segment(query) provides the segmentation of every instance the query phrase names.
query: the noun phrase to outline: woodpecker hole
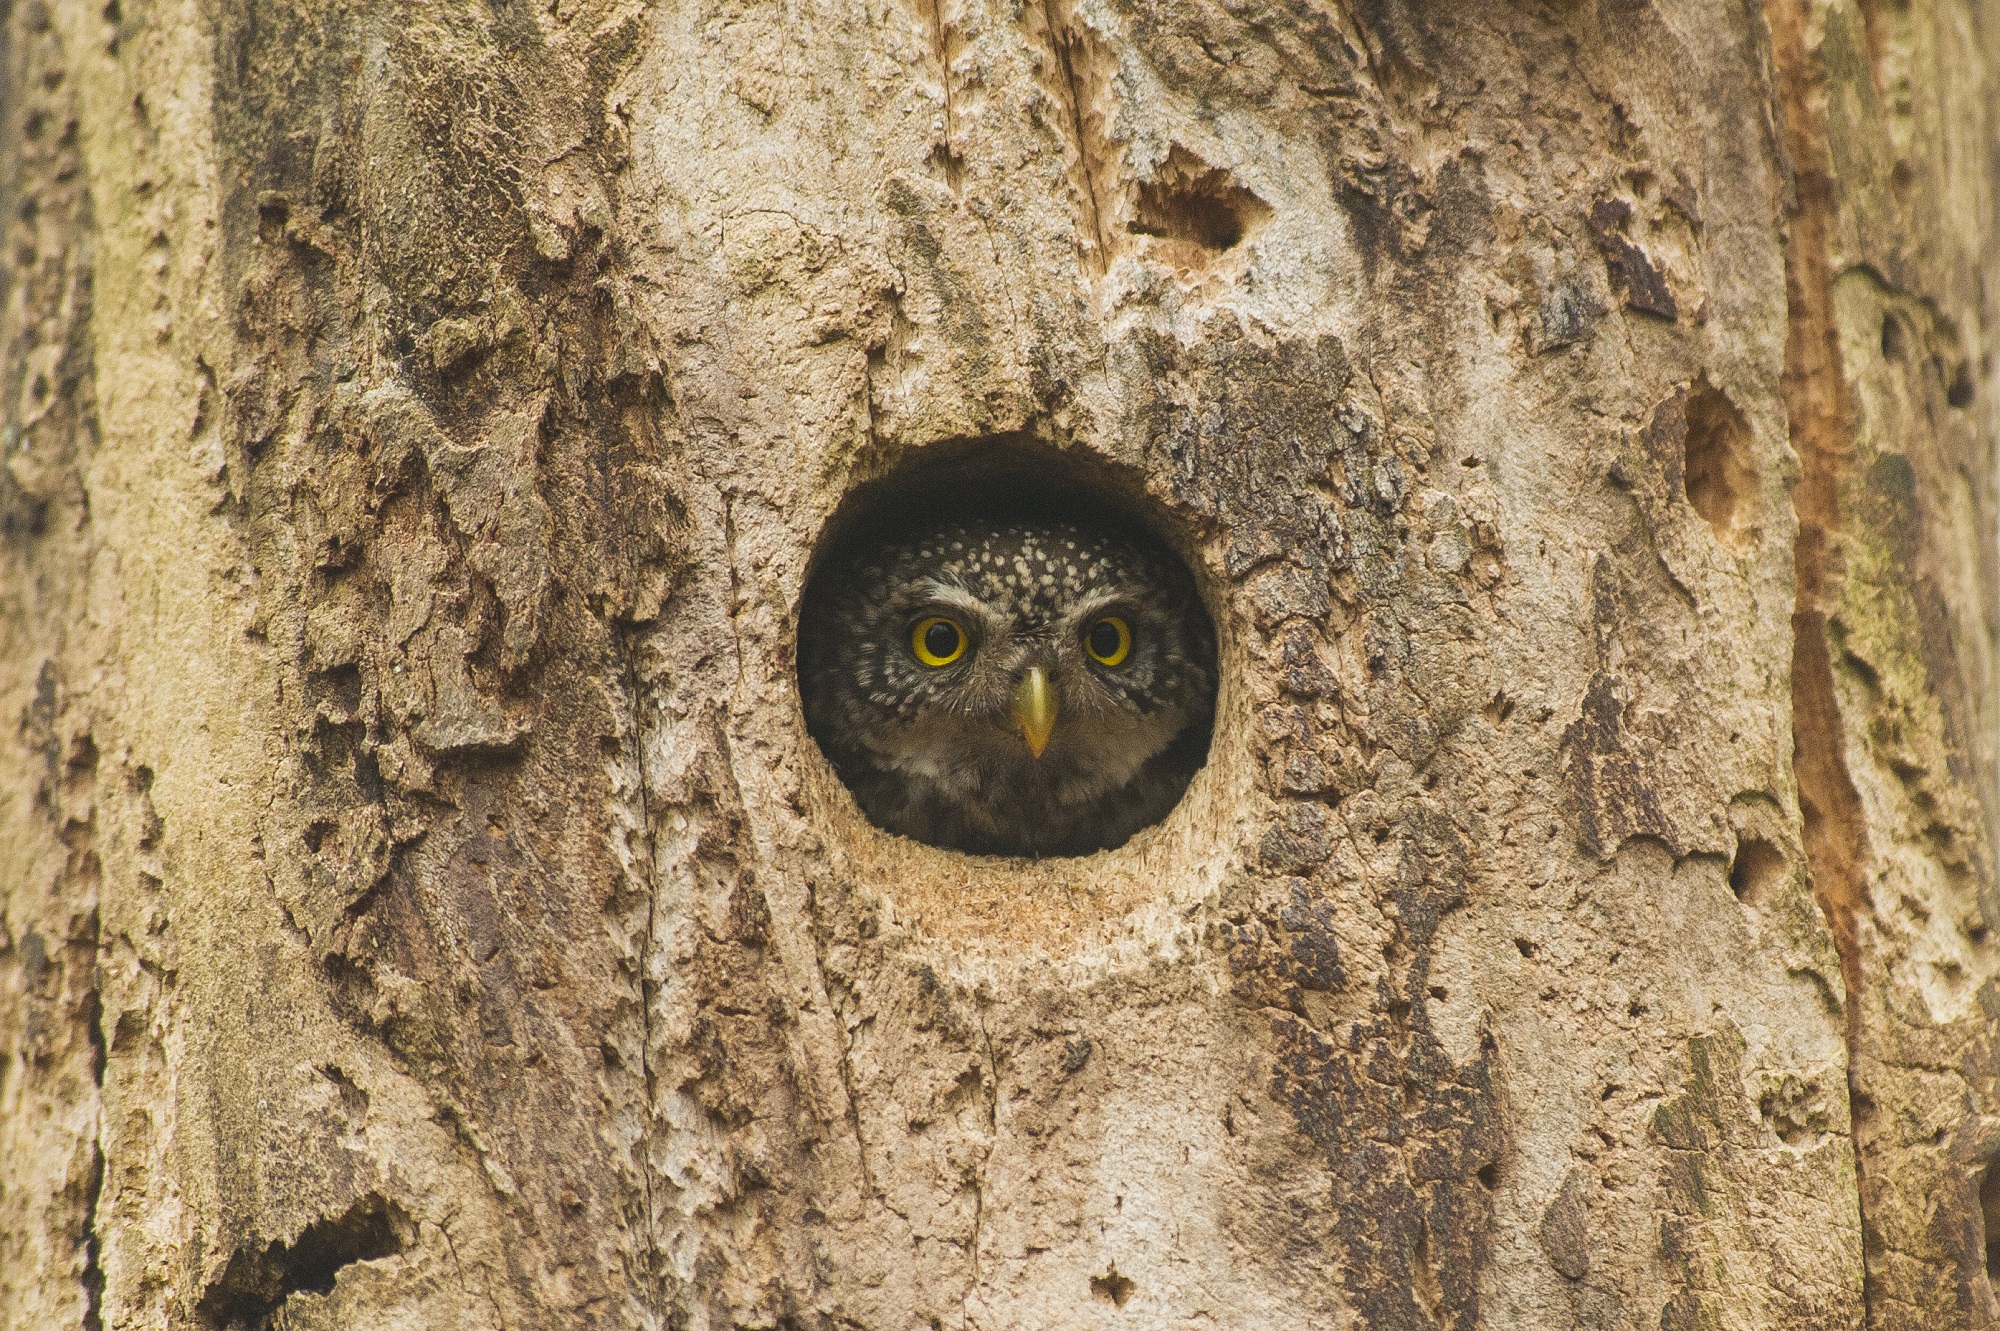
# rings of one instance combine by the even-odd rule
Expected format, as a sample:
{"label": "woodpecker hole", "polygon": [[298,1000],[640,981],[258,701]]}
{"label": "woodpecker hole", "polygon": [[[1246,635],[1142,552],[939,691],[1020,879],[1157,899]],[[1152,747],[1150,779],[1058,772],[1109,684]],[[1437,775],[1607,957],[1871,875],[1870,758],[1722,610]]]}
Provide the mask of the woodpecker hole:
{"label": "woodpecker hole", "polygon": [[1727,396],[1702,379],[1690,388],[1686,404],[1685,485],[1688,500],[1724,544],[1739,550],[1750,544],[1747,522],[1754,505],[1759,480],[1750,451],[1750,432],[1744,417]]}
{"label": "woodpecker hole", "polygon": [[1136,214],[1127,227],[1131,233],[1161,240],[1174,258],[1199,258],[1232,250],[1271,216],[1270,206],[1223,170],[1211,167],[1177,144],[1158,167],[1152,179],[1138,183]]}
{"label": "woodpecker hole", "polygon": [[1747,905],[1761,907],[1771,904],[1789,877],[1789,865],[1782,852],[1768,842],[1754,837],[1745,837],[1739,840],[1736,853],[1728,874],[1730,886],[1737,899]]}

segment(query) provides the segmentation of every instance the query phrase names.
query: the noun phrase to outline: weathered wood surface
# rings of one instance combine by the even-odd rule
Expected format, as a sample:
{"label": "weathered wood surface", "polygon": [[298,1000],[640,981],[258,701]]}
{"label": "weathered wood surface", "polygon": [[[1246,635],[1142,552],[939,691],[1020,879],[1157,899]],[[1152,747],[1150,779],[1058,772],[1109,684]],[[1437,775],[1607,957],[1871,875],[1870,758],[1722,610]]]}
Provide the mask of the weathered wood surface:
{"label": "weathered wood surface", "polygon": [[[1966,1328],[1998,1325],[1980,1196],[2000,1141],[1995,486],[2000,10],[1991,0],[1619,0],[1450,6],[1403,0],[917,0],[538,3],[0,2],[0,291],[0,1327],[1323,1327]],[[943,440],[1014,435],[1104,460],[1153,496],[1208,582],[1226,674],[1213,762],[1165,826],[1089,861],[974,862],[868,829],[804,736],[790,664],[797,598],[818,531],[845,492]]]}

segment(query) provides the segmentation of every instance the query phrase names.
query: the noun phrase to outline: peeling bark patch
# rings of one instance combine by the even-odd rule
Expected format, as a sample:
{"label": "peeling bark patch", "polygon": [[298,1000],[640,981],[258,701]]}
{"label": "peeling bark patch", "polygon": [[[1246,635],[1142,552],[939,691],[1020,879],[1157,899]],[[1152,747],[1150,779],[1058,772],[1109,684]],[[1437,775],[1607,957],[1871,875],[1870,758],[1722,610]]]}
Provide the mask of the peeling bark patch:
{"label": "peeling bark patch", "polygon": [[1685,853],[1671,820],[1664,811],[1643,755],[1652,744],[1632,744],[1625,723],[1627,684],[1621,677],[1601,671],[1592,679],[1584,697],[1580,717],[1565,730],[1561,748],[1563,765],[1580,818],[1579,833],[1585,848],[1601,858],[1612,856],[1623,841],[1639,834],[1657,837],[1678,856]]}
{"label": "peeling bark patch", "polygon": [[402,1252],[415,1237],[411,1218],[397,1204],[377,1194],[365,1195],[337,1217],[313,1222],[290,1244],[274,1240],[260,1251],[241,1247],[232,1256],[220,1280],[209,1288],[195,1310],[203,1326],[219,1331],[264,1331],[274,1325],[274,1315],[292,1294],[303,1291],[325,1294],[331,1292],[341,1269],[356,1262],[382,1259]]}
{"label": "peeling bark patch", "polygon": [[[1369,552],[1384,550],[1391,542],[1387,521],[1407,487],[1398,458],[1381,456],[1383,443],[1346,399],[1355,371],[1338,339],[1328,336],[1273,348],[1245,339],[1211,340],[1186,348],[1169,339],[1149,339],[1141,349],[1154,380],[1212,408],[1184,409],[1172,398],[1157,402],[1149,426],[1156,467],[1168,477],[1174,500],[1201,518],[1233,533],[1224,555],[1224,572],[1240,578],[1267,564],[1293,566],[1278,577],[1313,599],[1303,600],[1277,589],[1263,596],[1263,612],[1274,617],[1323,615],[1329,611],[1324,580],[1328,573],[1348,566],[1358,553],[1349,523],[1365,524]],[[1328,489],[1359,511],[1344,516]]]}
{"label": "peeling bark patch", "polygon": [[1574,281],[1552,282],[1540,296],[1529,335],[1533,354],[1540,356],[1586,341],[1591,337],[1595,324],[1604,312],[1601,303],[1594,299],[1588,289]]}
{"label": "peeling bark patch", "polygon": [[1326,1152],[1334,1183],[1335,1235],[1344,1259],[1342,1279],[1365,1325],[1387,1331],[1433,1327],[1472,1328],[1479,1323],[1478,1276],[1487,1255],[1493,1200],[1481,1176],[1499,1152],[1500,1130],[1492,1098],[1488,1049],[1470,1066],[1454,1067],[1424,1029],[1397,1031],[1394,1017],[1380,1018],[1341,1045],[1286,1015],[1273,1020],[1282,1060],[1274,1070],[1271,1095],[1288,1109],[1300,1131]]}
{"label": "peeling bark patch", "polygon": [[7,247],[0,269],[8,316],[0,325],[0,519],[0,551],[27,552],[46,545],[50,533],[63,533],[58,547],[81,535],[89,517],[82,468],[95,443],[98,427],[92,328],[96,297],[93,289],[92,202],[76,126],[75,78],[67,78],[60,45],[49,37],[49,11],[39,4],[0,7],[0,197],[0,240]]}
{"label": "peeling bark patch", "polygon": [[1595,203],[1590,215],[1592,233],[1604,258],[1612,284],[1630,309],[1671,322],[1678,320],[1678,307],[1665,279],[1649,257],[1625,236],[1624,230],[1631,217],[1631,206],[1622,200],[1610,199]]}
{"label": "peeling bark patch", "polygon": [[1538,1233],[1539,1242],[1554,1268],[1569,1281],[1582,1281],[1591,1268],[1588,1246],[1586,1194],[1587,1176],[1582,1169],[1572,1166],[1555,1196],[1545,1209]]}
{"label": "peeling bark patch", "polygon": [[[1441,916],[1464,904],[1466,848],[1446,818],[1419,807],[1404,819],[1398,869],[1387,903],[1398,926],[1397,962],[1378,990],[1373,1012],[1336,1035],[1290,1013],[1271,1018],[1279,1050],[1268,1093],[1288,1111],[1295,1128],[1324,1156],[1332,1182],[1332,1234],[1343,1256],[1342,1281],[1363,1324],[1377,1329],[1470,1328],[1480,1324],[1479,1281],[1490,1243],[1497,1169],[1505,1138],[1493,1087],[1494,1041],[1483,1035],[1471,1060],[1456,1064],[1432,1031],[1430,1003],[1443,1000],[1427,982]],[[1240,963],[1302,978],[1292,957],[1276,963],[1245,952]],[[1309,924],[1297,893],[1293,909],[1280,915],[1289,930]]]}
{"label": "peeling bark patch", "polygon": [[[401,1059],[510,1204],[500,1242],[574,1273],[565,1300],[651,1298],[646,1168],[601,1130],[648,1114],[643,1056],[607,1066],[596,1051],[640,1044],[642,977],[624,963],[644,917],[632,861],[620,861],[604,739],[621,736],[618,693],[630,626],[656,617],[674,579],[684,508],[662,437],[674,427],[647,332],[635,308],[606,184],[621,150],[601,98],[636,53],[633,15],[569,31],[518,10],[360,6],[335,13],[284,2],[224,5],[215,20],[215,146],[224,186],[215,273],[226,294],[229,371],[219,391],[220,484],[257,583],[254,635],[270,647],[284,756],[259,828],[274,895],[331,983],[333,1011]],[[290,1233],[295,1198],[273,1191],[237,1232]],[[551,1295],[524,1285],[499,1297],[542,1309]]]}

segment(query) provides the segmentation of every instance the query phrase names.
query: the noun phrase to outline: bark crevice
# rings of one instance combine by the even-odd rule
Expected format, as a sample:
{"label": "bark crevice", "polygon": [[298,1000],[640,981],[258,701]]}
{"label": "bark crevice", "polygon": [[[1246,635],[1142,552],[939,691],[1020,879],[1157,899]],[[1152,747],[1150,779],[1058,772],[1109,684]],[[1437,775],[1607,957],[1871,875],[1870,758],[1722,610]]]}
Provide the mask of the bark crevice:
{"label": "bark crevice", "polygon": [[[1791,185],[1784,259],[1788,318],[1783,388],[1792,444],[1801,468],[1791,496],[1797,523],[1791,680],[1794,765],[1802,824],[1802,839],[1814,896],[1829,928],[1843,978],[1850,1139],[1868,1103],[1859,1086],[1862,969],[1859,918],[1865,902],[1863,820],[1845,753],[1845,726],[1837,695],[1825,607],[1829,585],[1838,575],[1841,474],[1851,450],[1848,400],[1833,293],[1830,247],[1833,203],[1824,117],[1814,102],[1822,83],[1807,48],[1808,0],[1766,0],[1765,16],[1771,34],[1781,149]],[[1867,1162],[1857,1140],[1853,1154],[1858,1178],[1865,1175]],[[1854,1201],[1867,1233],[1865,1184]],[[1865,1316],[1870,1292],[1864,1265],[1863,1302]]]}

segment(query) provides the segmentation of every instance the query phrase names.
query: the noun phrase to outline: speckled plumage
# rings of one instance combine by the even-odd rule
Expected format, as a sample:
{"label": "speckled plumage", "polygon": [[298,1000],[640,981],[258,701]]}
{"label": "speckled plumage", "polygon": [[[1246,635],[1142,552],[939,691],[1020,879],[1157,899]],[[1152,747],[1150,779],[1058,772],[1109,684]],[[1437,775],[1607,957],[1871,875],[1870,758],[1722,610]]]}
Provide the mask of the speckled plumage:
{"label": "speckled plumage", "polygon": [[[1214,697],[1212,630],[1184,568],[1135,539],[1064,523],[966,520],[940,526],[832,561],[816,578],[801,628],[801,679],[809,727],[866,813],[878,826],[930,843],[974,853],[1068,856],[1116,846],[1169,811],[1206,757]],[[1057,721],[1042,756],[1035,757],[1010,711],[1010,695],[1026,670],[1044,668],[1057,700]],[[922,665],[910,645],[913,625],[939,613],[955,619],[972,639],[964,657],[943,668]],[[1082,637],[1107,614],[1126,620],[1132,635],[1130,656],[1114,668],[1089,659]]]}

